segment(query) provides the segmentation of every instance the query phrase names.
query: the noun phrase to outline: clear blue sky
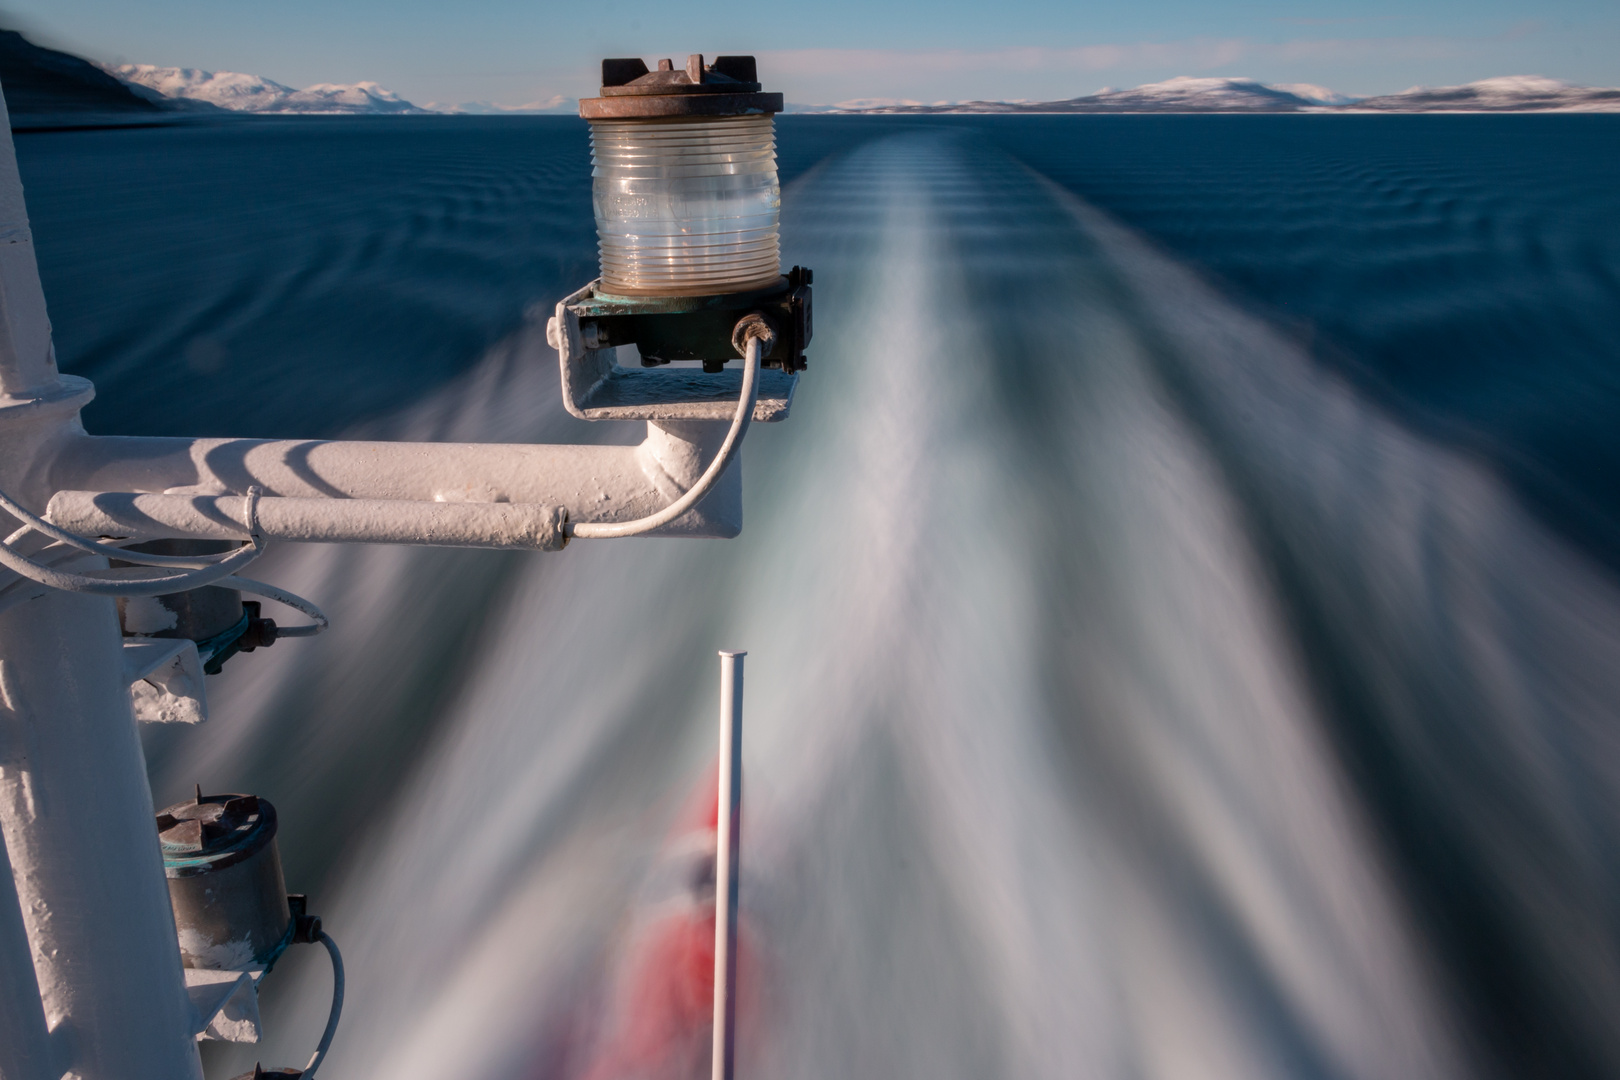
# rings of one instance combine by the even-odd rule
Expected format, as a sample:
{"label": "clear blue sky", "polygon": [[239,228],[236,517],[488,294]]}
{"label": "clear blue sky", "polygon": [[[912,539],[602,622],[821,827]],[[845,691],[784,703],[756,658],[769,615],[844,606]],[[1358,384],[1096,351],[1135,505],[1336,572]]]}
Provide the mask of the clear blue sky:
{"label": "clear blue sky", "polygon": [[0,0],[0,23],[93,59],[248,72],[300,87],[319,82],[376,81],[417,103],[491,101],[509,105],[593,92],[597,59],[606,56],[682,57],[689,52],[758,54],[766,81],[797,103],[827,103],[861,97],[1052,99],[1183,75],[1246,75],[1270,82],[1309,82],[1356,95],[1463,82],[1494,75],[1540,74],[1589,85],[1620,85],[1620,2],[1610,0],[1378,0],[1342,5],[1302,5],[1263,0],[818,0],[797,4],[703,0],[552,3],[514,0]]}

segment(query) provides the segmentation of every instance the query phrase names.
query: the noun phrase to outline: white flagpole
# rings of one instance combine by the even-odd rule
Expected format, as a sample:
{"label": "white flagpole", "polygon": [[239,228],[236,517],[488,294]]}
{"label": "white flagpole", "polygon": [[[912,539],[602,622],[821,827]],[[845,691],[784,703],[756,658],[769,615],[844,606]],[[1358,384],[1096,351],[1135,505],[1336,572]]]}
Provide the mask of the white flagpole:
{"label": "white flagpole", "polygon": [[742,782],[742,759],[741,754],[744,651],[721,651],[721,686],[716,869],[712,1080],[733,1080],[734,1071],[737,961],[736,952]]}

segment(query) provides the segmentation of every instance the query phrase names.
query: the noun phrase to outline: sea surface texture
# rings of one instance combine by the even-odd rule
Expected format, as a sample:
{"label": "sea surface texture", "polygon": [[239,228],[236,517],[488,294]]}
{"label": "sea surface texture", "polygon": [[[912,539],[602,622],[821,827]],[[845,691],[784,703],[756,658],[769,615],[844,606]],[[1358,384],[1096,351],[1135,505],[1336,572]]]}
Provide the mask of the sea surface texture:
{"label": "sea surface texture", "polygon": [[[740,1077],[950,1080],[1577,1080],[1620,1075],[1620,192],[1620,117],[783,117],[784,260],[816,269],[816,336],[790,421],[749,432],[741,539],[581,541],[550,554],[280,547],[256,574],[318,600],[333,631],[235,658],[209,686],[213,717],[202,729],[145,732],[157,805],[203,788],[262,794],[278,807],[286,875],[344,948],[350,980],[330,1080],[681,1080],[709,1075],[702,871],[721,648],[747,648]],[[97,433],[635,442],[636,425],[579,423],[564,412],[542,322],[557,299],[595,276],[586,131],[573,119],[319,119],[20,136],[18,149],[62,366],[98,384],[85,424]],[[331,985],[319,949],[286,958],[265,983],[266,1044],[204,1048],[211,1078],[307,1060]]]}

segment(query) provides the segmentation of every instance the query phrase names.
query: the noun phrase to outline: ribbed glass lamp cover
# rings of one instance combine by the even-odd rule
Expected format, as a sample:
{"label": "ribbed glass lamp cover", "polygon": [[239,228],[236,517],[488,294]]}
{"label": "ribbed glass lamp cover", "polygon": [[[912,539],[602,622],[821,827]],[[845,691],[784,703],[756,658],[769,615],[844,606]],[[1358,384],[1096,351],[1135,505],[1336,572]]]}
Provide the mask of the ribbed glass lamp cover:
{"label": "ribbed glass lamp cover", "polygon": [[593,198],[599,241],[602,292],[623,295],[706,295],[771,286],[780,275],[779,230],[780,195],[772,115],[592,120]]}

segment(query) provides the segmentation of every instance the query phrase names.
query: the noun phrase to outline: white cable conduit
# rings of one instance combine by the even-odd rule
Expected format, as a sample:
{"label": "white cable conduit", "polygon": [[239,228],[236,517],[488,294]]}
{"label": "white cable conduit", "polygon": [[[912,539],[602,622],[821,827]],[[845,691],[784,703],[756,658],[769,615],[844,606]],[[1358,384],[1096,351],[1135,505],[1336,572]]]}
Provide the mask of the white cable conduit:
{"label": "white cable conduit", "polygon": [[742,381],[736,413],[724,441],[708,467],[696,483],[680,497],[658,512],[630,522],[614,523],[583,522],[565,524],[564,528],[569,536],[587,539],[627,537],[646,533],[673,522],[704,498],[730,464],[750,424],[758,394],[758,373],[764,351],[769,347],[769,330],[750,326],[747,339]]}
{"label": "white cable conduit", "polygon": [[317,1048],[302,1072],[302,1080],[314,1080],[318,1068],[323,1062],[328,1053],[339,1024],[345,995],[345,974],[342,959],[334,940],[323,931],[316,940],[327,948],[333,968],[333,996],[327,1024]]}
{"label": "white cable conduit", "polygon": [[[51,497],[47,517],[63,528],[85,535],[240,539],[246,530],[245,507],[236,495],[150,493],[152,486],[170,487],[190,469],[192,482],[229,483],[251,476],[288,494],[261,497],[256,506],[258,530],[263,539],[311,542],[364,542],[557,551],[570,537],[601,538],[641,535],[675,524],[715,490],[734,458],[757,405],[760,365],[771,343],[767,326],[748,328],[741,391],[729,430],[702,475],[666,505],[631,447],[140,440],[141,453],[117,456],[150,462],[151,476],[136,475],[125,465],[110,473],[95,443],[68,473],[80,482],[122,482],[138,489],[118,491],[62,490]],[[648,512],[628,522],[568,521],[565,507],[545,500],[565,498],[588,509],[600,484],[607,505],[630,508],[651,503]],[[651,467],[665,475],[680,468],[655,449]],[[660,429],[658,445],[685,445],[684,437]],[[483,497],[463,501],[462,491],[481,492]]]}
{"label": "white cable conduit", "polygon": [[[309,626],[277,626],[277,639],[315,636],[329,628],[331,620],[312,602],[280,587],[233,575],[213,583],[217,587],[230,588],[282,604],[310,617],[313,621]],[[50,592],[50,587],[18,575],[14,580],[0,586],[0,613]],[[77,546],[53,542],[28,556],[34,563],[49,567],[83,556],[83,551]],[[116,545],[101,545],[116,550],[119,560],[172,558],[182,563],[225,556],[168,557],[128,551],[121,546],[136,541],[121,541]],[[4,541],[7,546],[17,546],[35,533],[29,526],[23,526]]]}
{"label": "white cable conduit", "polygon": [[[200,568],[221,563],[235,552],[186,556],[169,556],[124,550],[121,545],[100,543],[69,532],[34,514],[0,491],[0,507],[26,523],[3,542],[9,548],[29,533],[37,533],[67,547],[89,554],[100,555],[146,566],[192,568]],[[251,523],[256,515],[254,507],[261,494],[257,488],[250,488],[244,499],[243,516],[246,523]],[[255,529],[248,527],[249,536],[254,535]],[[239,535],[231,539],[243,539]]]}
{"label": "white cable conduit", "polygon": [[[256,526],[259,489],[254,487],[241,499],[249,543],[223,556],[175,557],[129,552],[72,534],[35,515],[0,491],[0,507],[23,522],[25,527],[81,551],[144,565],[138,568],[123,568],[77,574],[57,570],[23,556],[8,542],[0,543],[0,564],[33,582],[61,591],[117,597],[155,596],[198,588],[224,579],[262,555],[266,545]],[[176,567],[192,568],[190,573],[174,574],[153,573],[149,568]]]}
{"label": "white cable conduit", "polygon": [[231,588],[277,602],[298,611],[315,621],[310,625],[285,627],[277,625],[276,639],[314,636],[329,629],[330,621],[323,611],[309,600],[275,586],[254,580],[233,576],[220,583],[223,587]]}
{"label": "white cable conduit", "polygon": [[[562,512],[558,507],[521,503],[467,502],[334,498],[266,497],[258,501],[256,527],[266,540],[346,543],[359,542],[464,547],[557,550],[564,544]],[[232,495],[177,495],[124,492],[61,491],[52,497],[48,513],[52,519],[83,533],[116,536],[240,539],[248,527],[240,497]]]}
{"label": "white cable conduit", "polygon": [[[189,557],[145,554],[86,538],[32,512],[1,491],[0,507],[24,525],[0,544],[0,564],[38,585],[63,591],[120,597],[150,596],[189,590],[230,579],[243,590],[294,606],[317,620],[313,626],[287,628],[286,637],[319,633],[328,622],[313,604],[265,584],[232,576],[264,553],[266,539],[320,542],[362,542],[550,550],[558,550],[571,538],[616,538],[643,535],[675,522],[707,496],[732,462],[750,424],[757,399],[760,363],[773,338],[763,321],[745,328],[744,370],[736,411],[722,444],[699,479],[680,496],[656,512],[628,522],[568,522],[561,507],[524,503],[280,497],[264,498],[256,484],[244,496],[147,494],[138,492],[58,491],[52,498],[47,515],[84,533],[106,536],[179,536],[248,541],[234,552]],[[32,531],[66,548],[135,564],[139,567],[67,573],[23,554],[15,545]],[[39,594],[0,587],[0,612]],[[149,568],[186,569],[189,573],[161,573]]]}

